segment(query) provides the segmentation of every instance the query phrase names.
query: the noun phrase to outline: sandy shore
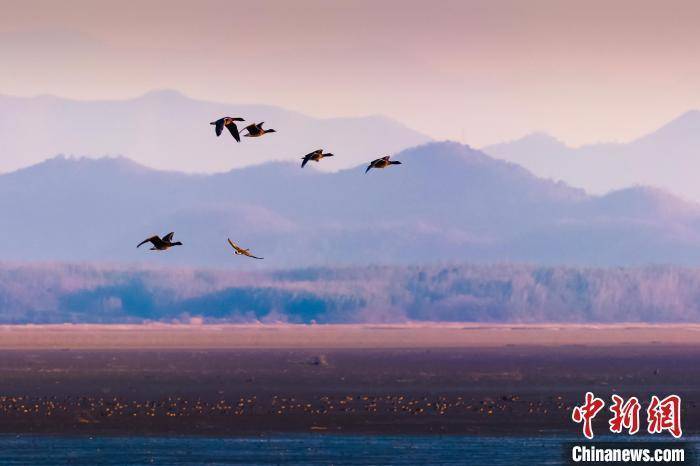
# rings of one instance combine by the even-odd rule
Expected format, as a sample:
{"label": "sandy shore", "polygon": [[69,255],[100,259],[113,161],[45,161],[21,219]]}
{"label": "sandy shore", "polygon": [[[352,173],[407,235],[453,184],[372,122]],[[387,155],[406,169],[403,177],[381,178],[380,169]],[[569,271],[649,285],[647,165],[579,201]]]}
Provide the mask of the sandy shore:
{"label": "sandy shore", "polygon": [[637,345],[700,345],[700,325],[691,324],[679,325],[626,324],[596,325],[545,324],[531,325],[458,323],[454,324],[339,325],[295,325],[277,324],[255,325],[181,325],[159,324],[131,325],[0,325],[0,349],[99,349],[200,348],[223,349],[279,348],[454,348],[520,346],[552,346],[573,345],[596,346]]}

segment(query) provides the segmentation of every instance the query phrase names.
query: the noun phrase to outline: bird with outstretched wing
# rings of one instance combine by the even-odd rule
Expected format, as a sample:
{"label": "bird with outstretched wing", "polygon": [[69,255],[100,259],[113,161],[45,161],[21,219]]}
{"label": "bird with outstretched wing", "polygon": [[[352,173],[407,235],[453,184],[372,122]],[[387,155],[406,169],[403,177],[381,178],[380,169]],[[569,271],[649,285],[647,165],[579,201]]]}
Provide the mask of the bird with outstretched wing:
{"label": "bird with outstretched wing", "polygon": [[244,255],[251,258],[258,259],[263,259],[265,258],[255,256],[251,254],[249,249],[244,249],[238,246],[229,239],[228,238],[228,242],[235,251],[234,254],[239,255]]}
{"label": "bird with outstretched wing", "polygon": [[233,137],[237,142],[240,142],[240,136],[238,128],[236,124],[237,121],[246,121],[242,118],[238,117],[224,117],[215,121],[210,123],[210,124],[215,126],[215,132],[218,137],[222,134],[224,127],[227,128]]}
{"label": "bird with outstretched wing", "polygon": [[162,237],[155,235],[144,240],[136,246],[137,248],[146,243],[150,242],[153,246],[150,250],[160,250],[158,251],[166,250],[174,246],[180,246],[183,244],[180,242],[173,242],[174,232],[170,232]]}

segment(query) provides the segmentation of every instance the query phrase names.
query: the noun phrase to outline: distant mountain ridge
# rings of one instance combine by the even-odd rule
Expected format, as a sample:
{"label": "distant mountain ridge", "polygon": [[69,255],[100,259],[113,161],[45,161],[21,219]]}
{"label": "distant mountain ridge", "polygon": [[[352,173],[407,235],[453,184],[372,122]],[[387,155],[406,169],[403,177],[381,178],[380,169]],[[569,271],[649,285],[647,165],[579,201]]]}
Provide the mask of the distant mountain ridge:
{"label": "distant mountain ridge", "polygon": [[587,145],[577,148],[572,148],[545,133],[535,133],[513,141],[484,147],[483,151],[495,157],[522,165],[538,176],[562,181],[598,194],[637,185],[657,186],[686,198],[700,201],[700,184],[692,174],[700,172],[700,111],[692,110],[683,114],[651,133],[627,143],[614,143]]}
{"label": "distant mountain ridge", "polygon": [[[5,172],[39,162],[56,154],[91,155],[122,155],[147,166],[159,169],[210,173],[275,160],[299,160],[302,155],[322,147],[336,154],[334,159],[323,164],[323,169],[334,170],[351,167],[370,159],[430,141],[429,137],[388,118],[376,115],[361,117],[335,118],[315,118],[270,105],[232,104],[203,101],[190,98],[176,91],[165,90],[150,92],[134,99],[103,101],[79,101],[49,96],[29,98],[0,96],[0,151],[4,156],[0,161],[0,172]],[[238,145],[227,132],[217,138],[209,122],[226,115],[245,117],[247,123],[264,121],[267,128],[275,128],[278,132],[263,138],[251,140],[246,138]]]}
{"label": "distant mountain ridge", "polygon": [[[0,261],[83,261],[206,266],[246,269],[379,264],[413,264],[463,262],[524,262],[544,264],[631,265],[654,263],[700,265],[700,210],[697,204],[679,199],[660,189],[631,188],[596,197],[562,183],[538,178],[520,166],[492,158],[459,143],[428,143],[393,155],[404,164],[364,174],[364,164],[334,173],[319,172],[313,165],[302,170],[296,162],[273,162],[210,175],[152,170],[122,157],[97,159],[54,158],[31,167],[0,176]],[[164,253],[155,253],[134,247],[145,237],[174,231],[184,246]],[[228,236],[266,258],[261,262],[233,256],[225,240]]]}

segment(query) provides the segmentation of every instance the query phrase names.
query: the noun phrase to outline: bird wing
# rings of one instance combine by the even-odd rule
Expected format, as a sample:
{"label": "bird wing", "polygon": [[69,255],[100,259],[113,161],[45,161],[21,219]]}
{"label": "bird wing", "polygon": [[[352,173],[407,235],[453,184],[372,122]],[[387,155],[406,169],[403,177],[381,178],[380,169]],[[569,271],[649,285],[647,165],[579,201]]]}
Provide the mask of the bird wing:
{"label": "bird wing", "polygon": [[369,164],[365,171],[366,174],[372,167],[373,167],[374,163],[373,162]]}
{"label": "bird wing", "polygon": [[390,156],[385,156],[380,159],[377,160],[383,160],[388,161],[390,158]]}
{"label": "bird wing", "polygon": [[310,160],[308,156],[304,156],[306,157],[303,157],[303,160],[301,166],[302,168],[306,165],[309,160]]}
{"label": "bird wing", "polygon": [[233,122],[226,125],[226,127],[237,142],[240,142],[240,136],[237,125]]}
{"label": "bird wing", "polygon": [[155,242],[160,242],[160,238],[157,236],[153,236],[151,237],[146,239],[137,245],[137,249],[138,248],[142,245],[148,242],[150,242],[155,245],[157,243]]}
{"label": "bird wing", "polygon": [[315,150],[305,155],[304,158],[310,158],[315,155],[320,154],[324,151],[321,149],[317,149],[319,150]]}
{"label": "bird wing", "polygon": [[224,119],[220,119],[215,122],[215,131],[217,136],[220,136],[223,130],[224,124]]}
{"label": "bird wing", "polygon": [[174,232],[171,232],[164,236],[163,235],[162,241],[166,243],[172,241],[174,234]]}
{"label": "bird wing", "polygon": [[236,245],[229,239],[228,238],[228,243],[230,244],[232,248],[234,248],[237,252],[244,253],[244,250]]}
{"label": "bird wing", "polygon": [[249,257],[256,259],[263,259],[262,257],[258,257],[253,255],[247,250],[243,250],[242,254],[243,254]]}

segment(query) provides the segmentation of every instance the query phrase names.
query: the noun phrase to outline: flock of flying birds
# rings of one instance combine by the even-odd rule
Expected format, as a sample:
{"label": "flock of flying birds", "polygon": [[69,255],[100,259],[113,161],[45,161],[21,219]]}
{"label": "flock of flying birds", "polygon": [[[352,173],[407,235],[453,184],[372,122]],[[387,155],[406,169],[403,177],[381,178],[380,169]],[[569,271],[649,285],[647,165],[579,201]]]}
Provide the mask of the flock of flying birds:
{"label": "flock of flying birds", "polygon": [[[210,123],[215,126],[215,132],[217,137],[221,135],[224,128],[228,129],[232,136],[237,142],[241,142],[241,133],[245,131],[244,137],[260,137],[266,134],[277,132],[273,129],[263,129],[264,122],[250,124],[239,131],[236,122],[246,121],[239,117],[224,117]],[[152,243],[151,250],[163,251],[175,246],[179,246],[183,244],[179,241],[173,242],[174,232],[170,232],[162,237],[155,235],[142,241],[137,246],[137,248],[146,243]],[[398,161],[390,160],[390,155],[371,161],[364,172],[367,173],[371,168],[380,169],[395,165],[402,164]],[[323,158],[335,156],[331,153],[324,153],[323,149],[318,149],[303,156],[301,165],[302,169],[309,161],[320,162]],[[249,250],[236,245],[229,237],[228,242],[233,249],[235,255],[243,255],[255,259],[263,259],[252,254]]]}

